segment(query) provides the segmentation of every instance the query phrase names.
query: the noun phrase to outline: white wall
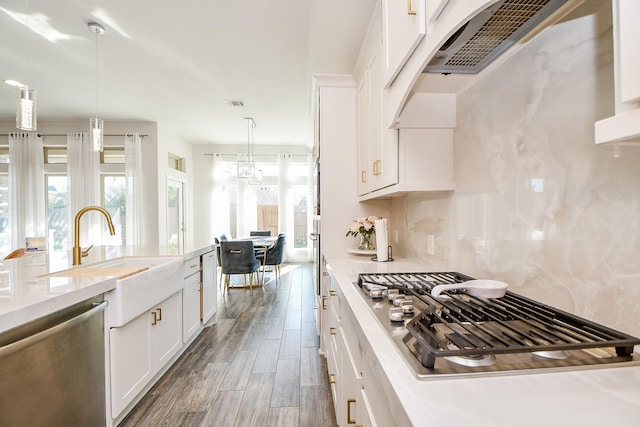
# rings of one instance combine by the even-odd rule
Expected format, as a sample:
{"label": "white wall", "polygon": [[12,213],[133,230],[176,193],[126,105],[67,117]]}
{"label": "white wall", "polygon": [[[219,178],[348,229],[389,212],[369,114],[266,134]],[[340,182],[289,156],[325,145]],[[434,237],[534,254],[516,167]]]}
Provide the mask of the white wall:
{"label": "white wall", "polygon": [[[506,281],[516,292],[630,333],[640,335],[640,316],[637,308],[640,301],[640,220],[640,147],[595,146],[593,123],[613,113],[613,80],[610,2],[588,0],[562,22],[546,30],[513,56],[458,96],[458,113],[455,134],[455,177],[457,188],[454,194],[416,195],[392,201],[393,227],[401,231],[401,250],[405,255],[420,258],[427,264],[443,262],[455,270],[480,278],[493,278]],[[426,234],[433,234],[436,239],[436,256],[426,253]]]}
{"label": "white wall", "polygon": [[[197,167],[194,161],[191,144],[177,134],[172,130],[158,123],[158,143],[156,159],[157,163],[157,176],[158,216],[159,228],[158,232],[160,245],[167,245],[167,178],[171,178],[184,183],[185,210],[184,214],[185,238],[185,248],[193,248],[194,238],[199,232],[194,222],[194,194],[198,194],[194,189],[194,175]],[[168,168],[168,157],[170,153],[185,160],[185,173]],[[205,245],[213,243],[212,241],[200,242]]]}

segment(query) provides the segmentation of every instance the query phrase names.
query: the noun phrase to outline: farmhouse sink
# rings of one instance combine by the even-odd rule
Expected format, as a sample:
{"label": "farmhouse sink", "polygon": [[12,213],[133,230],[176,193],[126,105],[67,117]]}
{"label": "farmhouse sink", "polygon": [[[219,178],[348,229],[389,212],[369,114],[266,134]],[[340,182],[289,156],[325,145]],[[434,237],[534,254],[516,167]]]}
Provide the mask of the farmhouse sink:
{"label": "farmhouse sink", "polygon": [[122,326],[153,306],[179,291],[183,288],[183,257],[145,257],[128,256],[61,271],[46,276],[53,277],[83,277],[116,276],[116,288],[105,294],[105,299],[109,301],[109,305],[105,313],[105,321],[108,327]]}

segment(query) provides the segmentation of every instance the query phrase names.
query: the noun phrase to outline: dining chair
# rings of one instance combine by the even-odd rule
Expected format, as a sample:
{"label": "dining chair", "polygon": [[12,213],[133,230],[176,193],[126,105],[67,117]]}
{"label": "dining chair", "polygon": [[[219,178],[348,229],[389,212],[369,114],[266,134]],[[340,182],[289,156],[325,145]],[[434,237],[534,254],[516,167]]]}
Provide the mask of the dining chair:
{"label": "dining chair", "polygon": [[243,274],[246,288],[246,276],[249,275],[249,287],[251,292],[253,285],[253,276],[259,269],[260,263],[256,258],[254,252],[254,245],[252,241],[228,240],[220,240],[220,252],[222,272],[225,276],[225,290],[229,290],[230,275],[235,274]]}
{"label": "dining chair", "polygon": [[222,274],[223,276],[222,269],[221,257],[220,253],[221,253],[220,239],[216,237],[215,236],[214,241],[216,245],[216,249],[217,263],[218,267],[220,267],[220,277],[218,281],[219,286],[222,286]]}
{"label": "dining chair", "polygon": [[263,268],[263,277],[264,275],[264,266],[273,266],[275,271],[276,279],[276,283],[280,277],[280,265],[282,264],[284,252],[284,246],[286,242],[286,237],[284,233],[280,233],[274,245],[267,249],[266,256],[258,258]]}
{"label": "dining chair", "polygon": [[271,236],[271,231],[269,230],[253,230],[255,231],[250,231],[249,235],[252,236]]}

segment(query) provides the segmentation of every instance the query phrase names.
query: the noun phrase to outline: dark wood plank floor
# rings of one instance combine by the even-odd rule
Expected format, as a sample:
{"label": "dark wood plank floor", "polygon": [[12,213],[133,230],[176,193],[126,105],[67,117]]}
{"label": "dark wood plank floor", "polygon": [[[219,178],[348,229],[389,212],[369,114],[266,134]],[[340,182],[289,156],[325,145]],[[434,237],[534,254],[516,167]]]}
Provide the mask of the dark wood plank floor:
{"label": "dark wood plank floor", "polygon": [[311,264],[284,264],[280,281],[276,284],[274,275],[267,273],[265,288],[252,290],[234,289],[227,294],[219,291],[217,322],[205,330],[130,413],[120,426],[288,426],[335,426],[335,416],[327,378],[324,358],[319,355],[319,341],[316,332]]}

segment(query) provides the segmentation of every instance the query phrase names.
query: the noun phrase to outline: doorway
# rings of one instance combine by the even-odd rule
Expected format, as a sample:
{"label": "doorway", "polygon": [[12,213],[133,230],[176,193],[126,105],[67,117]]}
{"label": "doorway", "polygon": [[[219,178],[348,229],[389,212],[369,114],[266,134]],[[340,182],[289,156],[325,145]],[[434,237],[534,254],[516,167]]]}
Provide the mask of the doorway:
{"label": "doorway", "polygon": [[179,254],[184,252],[185,231],[184,222],[184,189],[185,183],[173,178],[168,178],[167,183],[167,246],[170,254]]}

